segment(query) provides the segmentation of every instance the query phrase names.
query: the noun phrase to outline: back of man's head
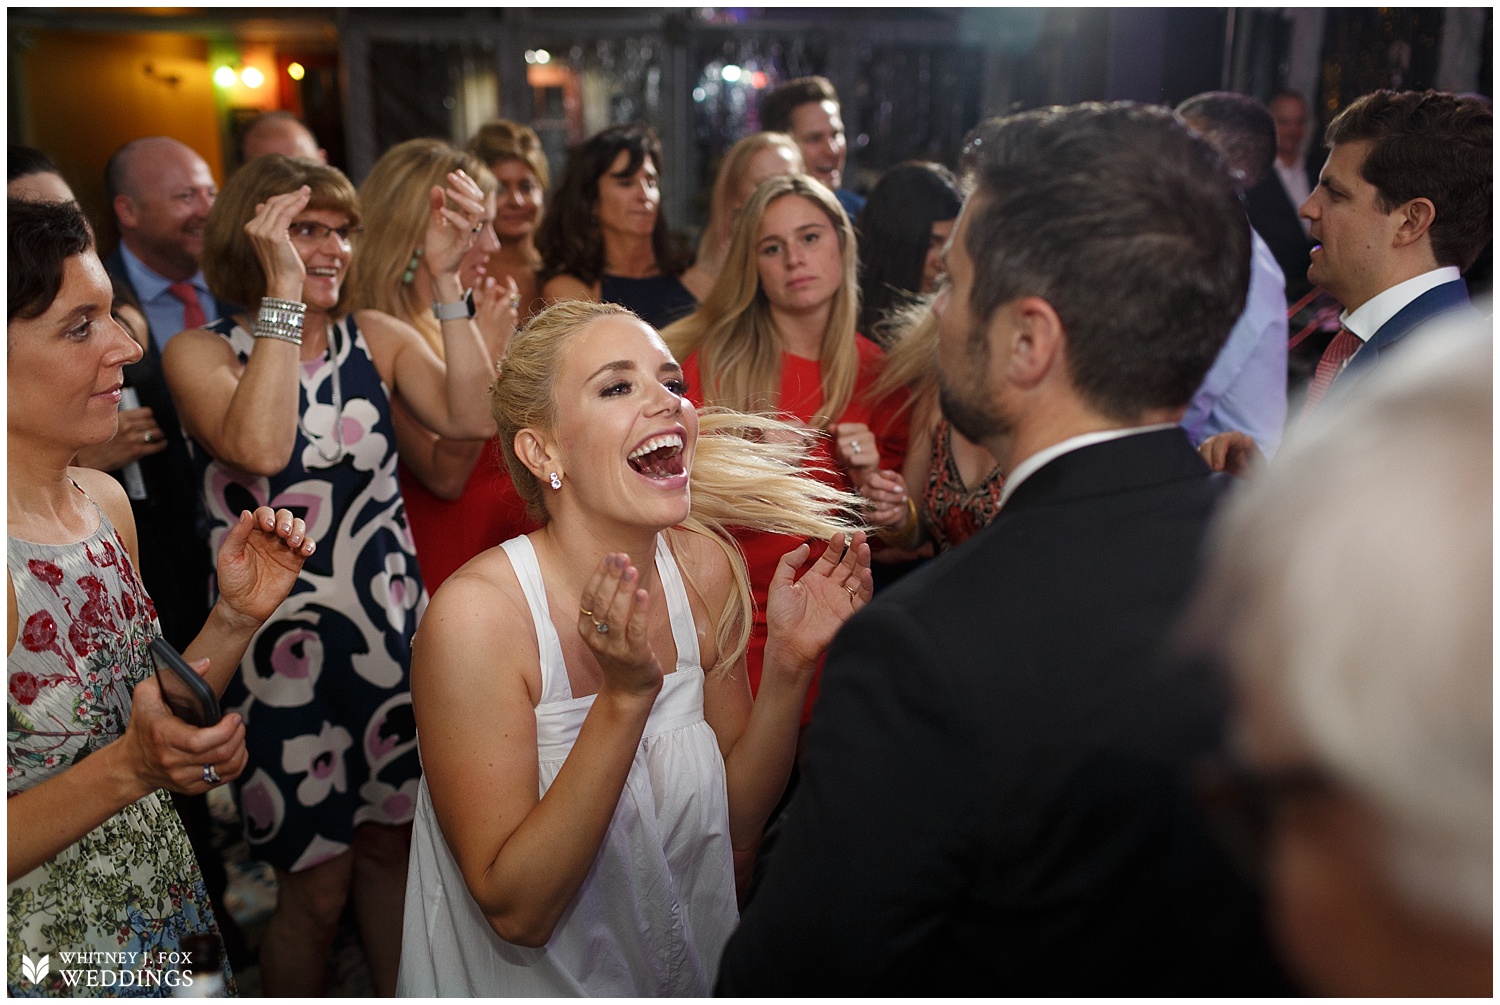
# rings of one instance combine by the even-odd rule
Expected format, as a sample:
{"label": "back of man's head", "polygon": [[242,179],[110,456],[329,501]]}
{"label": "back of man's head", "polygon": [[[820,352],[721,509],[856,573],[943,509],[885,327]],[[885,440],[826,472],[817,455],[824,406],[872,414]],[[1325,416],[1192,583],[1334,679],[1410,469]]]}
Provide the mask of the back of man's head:
{"label": "back of man's head", "polygon": [[1484,100],[1433,91],[1422,92],[1382,90],[1363,95],[1341,111],[1327,127],[1326,142],[1331,145],[1364,141],[1371,144],[1359,174],[1378,190],[1382,209],[1387,211],[1419,197],[1430,199],[1436,211],[1429,233],[1436,263],[1467,269],[1490,239],[1492,214],[1492,141],[1491,112]]}
{"label": "back of man's head", "polygon": [[792,112],[803,104],[831,101],[837,104],[839,99],[831,82],[823,76],[810,76],[790,80],[776,87],[762,99],[759,112],[762,130],[767,131],[791,133],[792,129]]}
{"label": "back of man's head", "polygon": [[1238,174],[1242,191],[1253,188],[1267,176],[1275,159],[1277,142],[1275,122],[1269,110],[1253,97],[1231,92],[1218,91],[1202,93],[1186,100],[1177,107],[1177,113],[1208,140]]}
{"label": "back of man's head", "polygon": [[309,129],[292,113],[282,110],[275,110],[258,115],[246,125],[240,135],[238,153],[242,164],[269,153],[278,153],[291,157],[301,157],[326,163],[326,156]]}
{"label": "back of man's head", "polygon": [[[1253,765],[1274,770],[1290,764],[1325,783],[1303,799],[1353,799],[1372,820],[1353,843],[1337,826],[1314,824],[1328,814],[1299,814],[1282,825],[1338,863],[1309,888],[1303,870],[1271,877],[1289,882],[1274,898],[1282,915],[1319,913],[1319,926],[1288,925],[1295,955],[1324,994],[1453,994],[1435,979],[1455,957],[1434,951],[1434,931],[1478,940],[1488,953],[1492,903],[1492,338],[1487,326],[1477,332],[1436,333],[1407,343],[1372,378],[1294,433],[1272,466],[1233,500],[1222,516],[1190,628],[1195,646],[1217,655],[1240,684],[1242,736]],[[1432,971],[1403,975],[1422,983],[1373,989],[1371,977],[1399,965]],[[1313,903],[1335,906],[1342,917],[1311,909]],[[1389,952],[1392,930],[1405,958]]]}
{"label": "back of man's head", "polygon": [[1054,308],[1066,333],[1067,360],[1076,392],[1096,411],[1113,419],[1131,421],[1148,410],[1185,407],[1214,361],[1244,303],[1249,282],[1250,234],[1235,184],[1218,153],[1167,109],[1122,102],[1037,110],[986,122],[973,130],[966,145],[965,165],[977,187],[965,212],[971,214],[966,247],[975,267],[970,312],[983,324],[999,305],[1027,296],[1039,296]]}

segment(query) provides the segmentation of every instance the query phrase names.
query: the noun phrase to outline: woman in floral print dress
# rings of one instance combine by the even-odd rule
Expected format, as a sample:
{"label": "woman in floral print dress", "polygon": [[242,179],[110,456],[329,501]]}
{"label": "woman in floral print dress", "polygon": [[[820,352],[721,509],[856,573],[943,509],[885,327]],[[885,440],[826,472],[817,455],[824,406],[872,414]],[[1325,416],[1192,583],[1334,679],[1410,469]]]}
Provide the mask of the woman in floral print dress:
{"label": "woman in floral print dress", "polygon": [[[94,251],[90,228],[73,203],[31,204],[9,203],[8,398],[8,481],[7,990],[13,997],[52,994],[170,994],[181,975],[141,974],[139,965],[89,964],[94,981],[69,988],[63,953],[180,953],[188,937],[218,932],[188,839],[164,789],[196,794],[238,775],[245,763],[245,728],[237,714],[201,730],[174,717],[163,703],[146,646],[160,633],[154,607],[137,574],[136,534],[129,501],[112,477],[68,464],[78,450],[115,436],[123,366],[140,358],[142,349],[110,316],[111,285]],[[241,512],[218,555],[221,598],[186,654],[221,692],[255,631],[286,596],[314,543],[289,510]]]}
{"label": "woman in floral print dress", "polygon": [[318,547],[290,596],[254,639],[227,700],[248,723],[249,765],[236,786],[250,852],[277,870],[278,904],[262,944],[261,967],[266,993],[278,996],[319,994],[343,905],[352,898],[376,992],[394,992],[410,830],[420,772],[408,680],[411,640],[426,600],[396,475],[397,455],[389,394],[399,394],[421,424],[451,439],[489,439],[495,431],[486,396],[499,347],[488,345],[464,307],[459,267],[485,222],[484,194],[470,177],[457,170],[428,192],[429,217],[420,257],[433,274],[434,299],[449,306],[441,323],[446,365],[411,326],[377,310],[346,313],[344,284],[361,218],[356,192],[344,174],[315,162],[268,155],[241,167],[219,195],[205,226],[204,276],[221,301],[303,313],[296,337],[248,313],[174,336],[163,355],[164,370],[186,432],[214,542],[226,532],[234,512],[255,500],[302,514]]}

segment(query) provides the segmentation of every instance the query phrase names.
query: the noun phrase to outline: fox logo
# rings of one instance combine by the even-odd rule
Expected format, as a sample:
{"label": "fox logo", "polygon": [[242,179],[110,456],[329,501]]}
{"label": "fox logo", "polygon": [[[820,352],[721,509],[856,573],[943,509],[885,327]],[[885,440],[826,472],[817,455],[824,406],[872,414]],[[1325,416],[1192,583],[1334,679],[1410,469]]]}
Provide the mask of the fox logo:
{"label": "fox logo", "polygon": [[33,984],[37,984],[45,980],[49,973],[50,955],[44,955],[34,962],[28,956],[22,955],[22,974]]}

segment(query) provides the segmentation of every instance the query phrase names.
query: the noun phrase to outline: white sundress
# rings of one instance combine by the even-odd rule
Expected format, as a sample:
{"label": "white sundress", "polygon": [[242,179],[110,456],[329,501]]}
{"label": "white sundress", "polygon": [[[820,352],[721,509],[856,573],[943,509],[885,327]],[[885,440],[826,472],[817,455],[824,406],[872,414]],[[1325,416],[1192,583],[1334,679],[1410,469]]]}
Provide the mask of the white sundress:
{"label": "white sundress", "polygon": [[[437,823],[425,778],[419,788],[407,887],[398,994],[406,996],[705,996],[710,993],[723,949],[738,922],[724,765],[715,734],[703,717],[703,675],[692,614],[679,570],[664,540],[658,536],[656,561],[678,654],[675,671],[665,675],[596,862],[544,948],[526,948],[505,942],[495,934],[470,894]],[[503,543],[527,598],[541,652],[542,699],[536,709],[541,794],[545,794],[571,750],[595,696],[573,697],[533,546],[525,536]]]}

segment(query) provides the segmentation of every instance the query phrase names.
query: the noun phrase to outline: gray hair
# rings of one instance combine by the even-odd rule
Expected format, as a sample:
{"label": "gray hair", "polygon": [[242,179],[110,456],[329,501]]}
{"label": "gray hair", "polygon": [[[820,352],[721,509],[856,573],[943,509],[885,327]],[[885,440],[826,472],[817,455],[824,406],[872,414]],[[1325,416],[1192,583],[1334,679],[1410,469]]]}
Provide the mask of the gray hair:
{"label": "gray hair", "polygon": [[1188,629],[1195,641],[1217,653],[1241,682],[1273,696],[1320,769],[1372,809],[1383,824],[1383,867],[1395,891],[1414,909],[1489,931],[1492,899],[1492,344],[1487,324],[1466,331],[1422,333],[1355,391],[1297,431],[1271,468],[1230,503],[1214,535],[1211,562]]}

